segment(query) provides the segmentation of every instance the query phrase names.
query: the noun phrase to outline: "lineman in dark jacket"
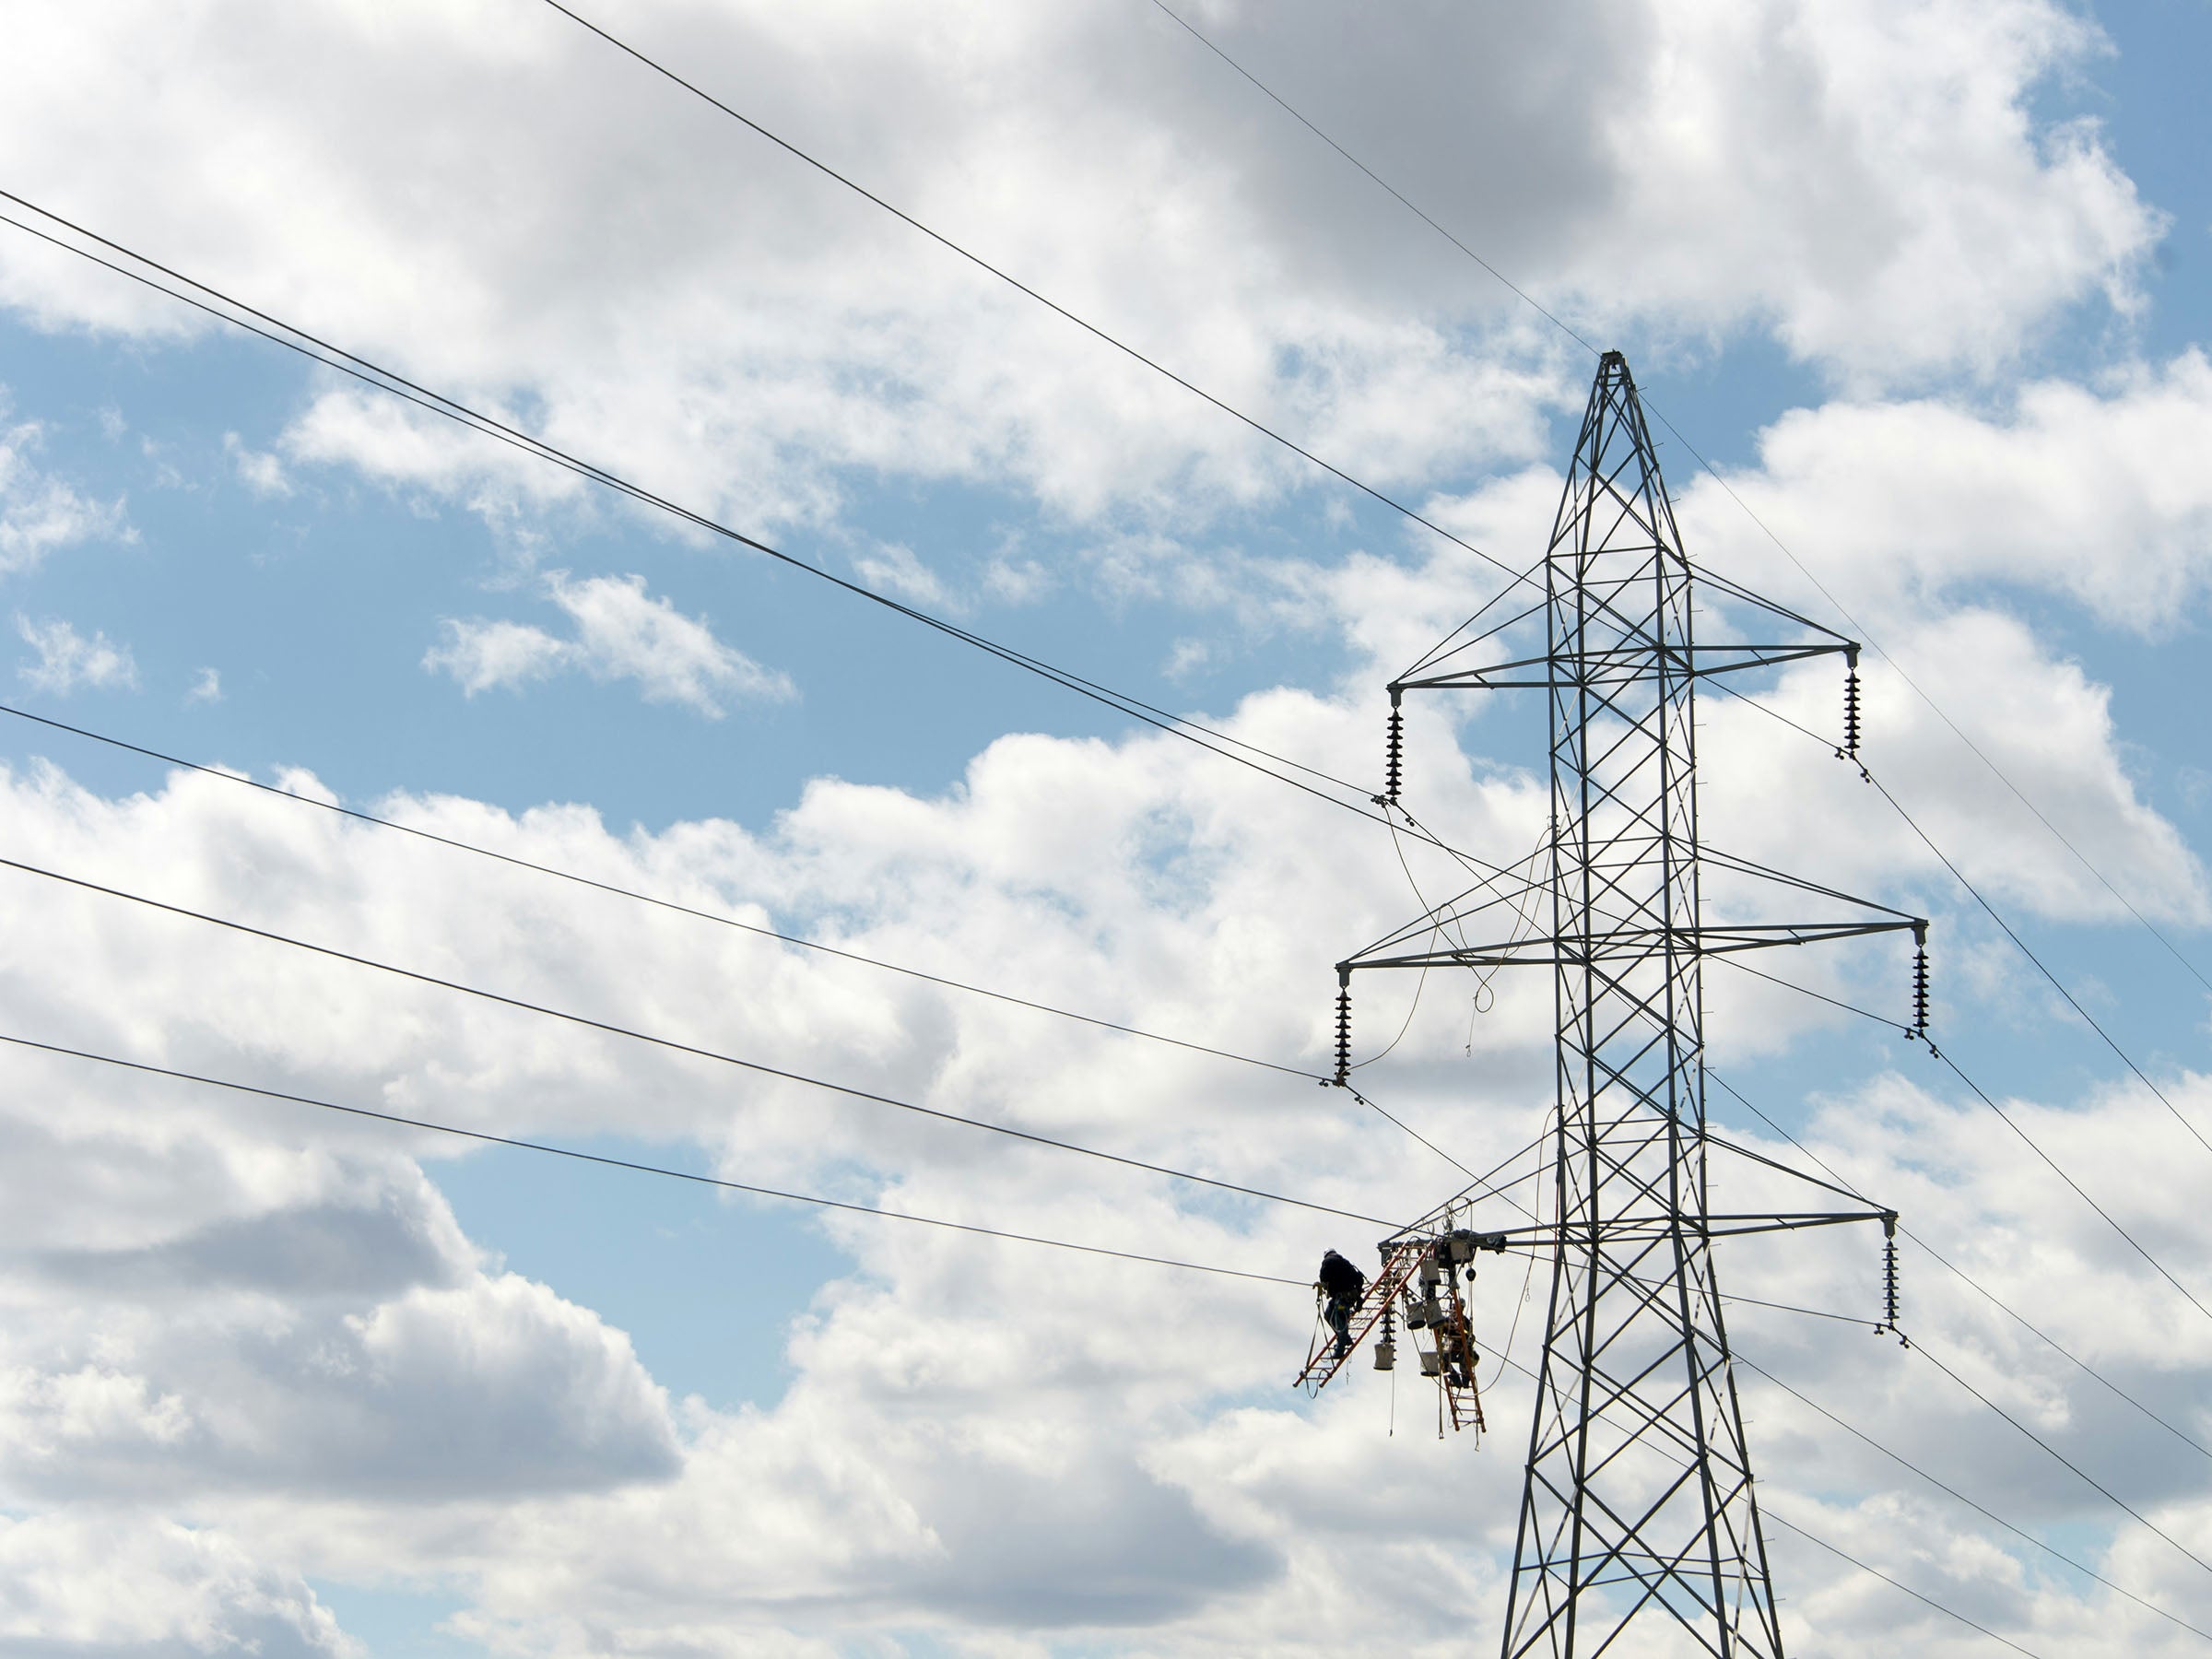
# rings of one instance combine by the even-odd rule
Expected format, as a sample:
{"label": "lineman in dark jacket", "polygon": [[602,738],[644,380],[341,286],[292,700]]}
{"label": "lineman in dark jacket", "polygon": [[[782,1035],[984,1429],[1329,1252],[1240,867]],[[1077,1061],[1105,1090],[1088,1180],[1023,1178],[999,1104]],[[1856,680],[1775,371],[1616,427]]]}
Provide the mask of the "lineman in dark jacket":
{"label": "lineman in dark jacket", "polygon": [[1366,1282],[1364,1274],[1332,1248],[1325,1253],[1319,1270],[1318,1283],[1326,1297],[1326,1318],[1336,1337],[1336,1358],[1343,1359],[1350,1350],[1349,1320],[1363,1294]]}

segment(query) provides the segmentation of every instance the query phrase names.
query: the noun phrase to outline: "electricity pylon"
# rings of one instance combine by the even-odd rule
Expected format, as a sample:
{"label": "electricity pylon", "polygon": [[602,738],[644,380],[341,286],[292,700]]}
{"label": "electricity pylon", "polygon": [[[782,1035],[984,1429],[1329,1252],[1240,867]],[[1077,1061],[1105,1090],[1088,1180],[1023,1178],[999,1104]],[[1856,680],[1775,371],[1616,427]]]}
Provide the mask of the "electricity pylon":
{"label": "electricity pylon", "polygon": [[[1546,866],[1516,894],[1490,880],[1339,964],[1341,1026],[1355,970],[1546,964],[1553,970],[1557,1067],[1547,1220],[1478,1235],[1488,1248],[1516,1245],[1549,1253],[1553,1268],[1502,1647],[1505,1657],[1675,1651],[1777,1659],[1783,1645],[1711,1243],[1716,1238],[1865,1219],[1896,1220],[1885,1210],[1714,1215],[1708,1201],[1707,1135],[1701,966],[1708,956],[1911,929],[1924,947],[1924,922],[1701,846],[1698,820],[1695,694],[1700,680],[1838,653],[1848,659],[1844,753],[1856,758],[1857,645],[1688,563],[1626,360],[1607,352],[1596,375],[1543,568],[1545,649],[1483,668],[1449,667],[1470,645],[1530,624],[1535,609],[1465,643],[1446,642],[1393,684],[1386,805],[1399,794],[1402,694],[1414,689],[1541,690],[1548,704],[1551,801]],[[1708,924],[1701,912],[1700,873],[1708,868],[1819,895],[1877,914],[1814,923]],[[1693,596],[1704,586],[1808,638],[1786,644],[1699,643]],[[1486,945],[1469,925],[1513,898],[1550,919]],[[1338,1081],[1349,1057],[1340,1035]]]}

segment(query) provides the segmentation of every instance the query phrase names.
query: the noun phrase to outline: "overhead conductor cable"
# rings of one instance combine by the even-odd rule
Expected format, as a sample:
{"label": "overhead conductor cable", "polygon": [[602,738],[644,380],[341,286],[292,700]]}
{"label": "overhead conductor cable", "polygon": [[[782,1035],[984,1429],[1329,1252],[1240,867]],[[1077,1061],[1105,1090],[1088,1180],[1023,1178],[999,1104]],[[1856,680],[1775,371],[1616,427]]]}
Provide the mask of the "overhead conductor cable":
{"label": "overhead conductor cable", "polygon": [[[384,393],[671,515],[708,534],[724,538],[1000,659],[1109,708],[1361,818],[1387,825],[1390,821],[1369,805],[1371,790],[1114,689],[823,569],[635,483],[223,292],[3,188],[0,197],[195,291],[190,294],[5,213],[0,222]],[[1265,763],[1263,759],[1320,780],[1345,793],[1336,795]]]}
{"label": "overhead conductor cable", "polygon": [[1023,1233],[772,1188],[356,1106],[2,1033],[0,1042],[48,1053],[441,1135],[730,1191],[944,1230],[1190,1271],[1306,1288],[1306,1281]]}
{"label": "overhead conductor cable", "polygon": [[1006,1124],[944,1111],[535,1003],[298,938],[24,862],[0,857],[0,866],[219,928],[623,1039],[936,1120],[1241,1195],[1386,1228],[1397,1225],[1386,1218],[1316,1203],[1094,1148]]}

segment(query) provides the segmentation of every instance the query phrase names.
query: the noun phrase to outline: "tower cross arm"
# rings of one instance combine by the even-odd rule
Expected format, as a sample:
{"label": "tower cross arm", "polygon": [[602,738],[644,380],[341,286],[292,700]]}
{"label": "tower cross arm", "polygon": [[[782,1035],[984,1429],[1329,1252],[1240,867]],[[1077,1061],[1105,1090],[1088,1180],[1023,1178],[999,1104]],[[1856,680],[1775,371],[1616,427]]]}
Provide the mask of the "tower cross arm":
{"label": "tower cross arm", "polygon": [[1576,653],[1571,671],[1566,663],[1547,653],[1474,668],[1407,677],[1391,684],[1394,694],[1411,689],[1569,689],[1653,678],[1691,679],[1779,666],[1824,655],[1844,654],[1854,662],[1860,647],[1852,641],[1816,641],[1787,644],[1693,644],[1671,641],[1664,645],[1629,636],[1606,648]]}
{"label": "tower cross arm", "polygon": [[[1677,1233],[1707,1239],[1759,1234],[1865,1222],[1877,1222],[1893,1229],[1899,1217],[1895,1210],[1867,1208],[1844,1211],[1786,1212],[1699,1215],[1687,1211],[1677,1214],[1661,1210],[1614,1217],[1598,1226],[1597,1234],[1604,1242],[1616,1243],[1662,1240]],[[1563,1228],[1556,1223],[1536,1223],[1506,1228],[1483,1235],[1491,1249],[1548,1251],[1562,1243],[1588,1245],[1593,1241],[1593,1228],[1587,1221],[1575,1221]]]}
{"label": "tower cross arm", "polygon": [[1649,930],[1654,936],[1664,932],[1707,956],[1777,947],[1813,944],[1889,933],[1923,931],[1926,923],[1913,919],[1842,922],[1775,924],[1712,924],[1693,927]]}
{"label": "tower cross arm", "polygon": [[1805,924],[1717,924],[1684,926],[1618,926],[1592,936],[1538,937],[1428,950],[1356,955],[1337,964],[1340,976],[1365,969],[1488,968],[1538,965],[1572,966],[1641,960],[1667,952],[1710,956],[1790,946],[1801,946],[1915,929],[1926,925],[1910,919]]}
{"label": "tower cross arm", "polygon": [[1870,1208],[1852,1211],[1759,1213],[1709,1215],[1703,1218],[1701,1231],[1708,1238],[1795,1230],[1812,1228],[1875,1221],[1882,1223],[1886,1229],[1896,1227],[1898,1212],[1887,1209]]}

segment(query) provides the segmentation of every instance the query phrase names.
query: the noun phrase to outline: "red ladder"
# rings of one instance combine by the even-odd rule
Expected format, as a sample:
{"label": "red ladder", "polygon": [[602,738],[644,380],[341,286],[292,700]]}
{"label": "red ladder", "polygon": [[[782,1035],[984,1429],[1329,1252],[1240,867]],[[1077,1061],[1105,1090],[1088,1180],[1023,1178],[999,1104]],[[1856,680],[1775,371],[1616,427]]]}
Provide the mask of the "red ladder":
{"label": "red ladder", "polygon": [[[1338,1372],[1394,1303],[1396,1297],[1418,1265],[1425,1245],[1418,1241],[1387,1248],[1378,1276],[1369,1283],[1347,1326],[1350,1340],[1339,1356],[1335,1334],[1324,1319],[1319,1324],[1305,1363],[1292,1383],[1312,1396]],[[1317,1302],[1325,1295],[1316,1285]]]}

